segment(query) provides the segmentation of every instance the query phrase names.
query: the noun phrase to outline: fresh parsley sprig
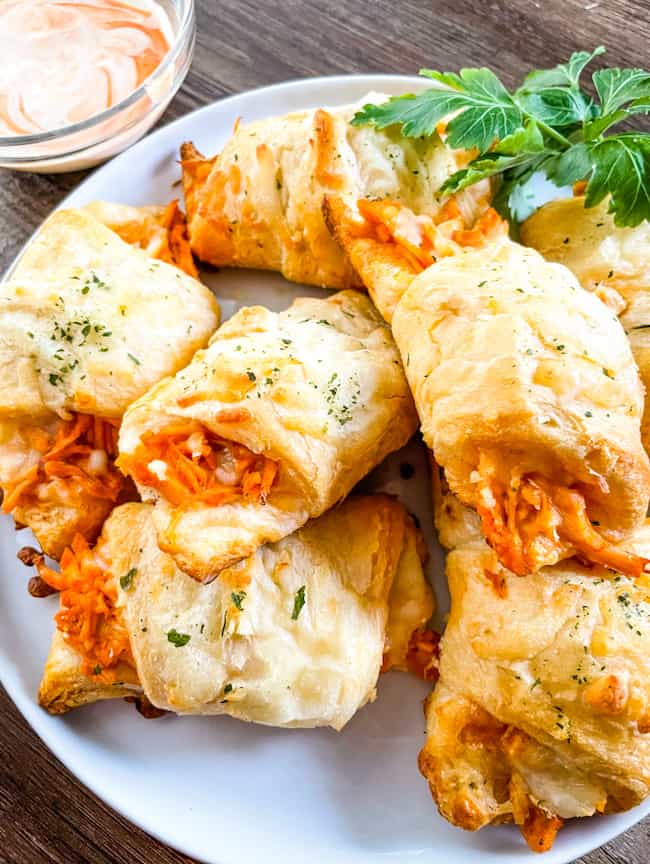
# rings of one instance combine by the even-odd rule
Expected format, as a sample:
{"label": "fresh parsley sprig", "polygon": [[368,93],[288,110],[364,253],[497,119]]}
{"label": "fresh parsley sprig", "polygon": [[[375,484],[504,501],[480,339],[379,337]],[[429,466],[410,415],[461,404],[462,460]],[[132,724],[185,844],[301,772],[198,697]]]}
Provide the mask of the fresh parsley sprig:
{"label": "fresh parsley sprig", "polygon": [[427,137],[435,134],[437,125],[447,117],[447,144],[454,149],[475,149],[479,152],[466,167],[454,173],[441,187],[441,193],[452,194],[483,179],[499,175],[501,183],[493,204],[514,223],[512,203],[521,186],[537,171],[543,172],[555,185],[563,186],[586,180],[586,207],[592,207],[610,195],[609,210],[618,226],[634,226],[650,217],[650,134],[635,130],[606,135],[611,128],[637,114],[650,114],[650,73],[638,68],[608,68],[596,71],[591,76],[596,95],[593,99],[579,84],[585,68],[606,50],[601,46],[590,52],[575,52],[567,62],[552,69],[532,71],[512,94],[488,68],[466,68],[456,74],[424,69],[419,73],[443,86],[392,98],[381,104],[368,104],[352,118],[353,125],[373,125],[380,129],[398,124],[405,137]]}

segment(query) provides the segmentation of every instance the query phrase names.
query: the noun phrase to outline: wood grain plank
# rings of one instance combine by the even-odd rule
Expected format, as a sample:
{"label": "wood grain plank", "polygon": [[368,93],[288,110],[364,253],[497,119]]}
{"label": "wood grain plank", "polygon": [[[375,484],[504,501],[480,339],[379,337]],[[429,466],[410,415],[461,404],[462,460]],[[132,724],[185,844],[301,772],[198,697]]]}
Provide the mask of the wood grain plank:
{"label": "wood grain plank", "polygon": [[[650,1],[640,0],[465,0],[461,3],[415,0],[294,0],[254,2],[250,0],[197,0],[198,35],[194,61],[187,81],[161,120],[163,124],[223,95],[288,79],[320,75],[383,72],[412,73],[422,66],[455,69],[464,65],[490,65],[512,86],[531,68],[548,66],[564,60],[572,50],[606,44],[608,65],[647,65],[647,38],[650,21]],[[103,805],[58,762],[25,723],[4,693],[0,694],[0,858],[10,864],[189,864],[190,860],[153,840]],[[86,175],[23,175],[0,169],[0,271],[4,270],[38,224]],[[583,858],[579,864],[647,864],[650,857],[650,820],[646,820],[620,838]]]}

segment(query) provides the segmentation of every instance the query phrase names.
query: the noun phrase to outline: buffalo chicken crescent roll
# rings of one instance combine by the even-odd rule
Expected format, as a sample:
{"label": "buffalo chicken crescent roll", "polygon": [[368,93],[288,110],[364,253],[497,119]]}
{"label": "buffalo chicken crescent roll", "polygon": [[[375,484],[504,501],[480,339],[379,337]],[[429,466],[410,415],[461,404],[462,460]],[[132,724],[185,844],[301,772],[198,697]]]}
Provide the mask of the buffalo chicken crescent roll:
{"label": "buffalo chicken crescent roll", "polygon": [[[650,589],[646,575],[635,581],[600,568],[581,566],[574,558],[521,579],[503,567],[474,526],[474,536],[461,505],[447,493],[440,498],[436,520],[444,536],[462,543],[448,555],[447,572],[451,596],[451,613],[440,647],[440,679],[426,704],[427,738],[419,762],[442,816],[462,828],[474,831],[488,824],[514,820],[535,852],[547,851],[564,820],[630,809],[650,795]],[[650,525],[639,528],[628,544],[637,555],[650,555]]]}
{"label": "buffalo chicken crescent roll", "polygon": [[130,407],[121,426],[119,467],[134,479],[144,500],[157,502],[154,514],[161,548],[173,556],[181,570],[207,582],[224,568],[252,554],[261,544],[281,539],[346,496],[356,483],[388,454],[404,445],[417,429],[417,417],[392,335],[365,295],[348,290],[326,299],[299,299],[279,315],[261,307],[243,308],[217,331],[206,350],[198,353],[188,367],[157,385]]}
{"label": "buffalo chicken crescent roll", "polygon": [[[328,232],[321,213],[322,195],[334,192],[353,202],[360,197],[397,198],[419,212],[435,213],[439,208],[438,188],[466,159],[466,154],[447,149],[437,135],[426,139],[405,139],[394,129],[379,130],[369,127],[353,127],[349,122],[358,108],[367,101],[383,101],[386,97],[373,93],[357,104],[328,110],[309,110],[237,126],[217,157],[205,158],[189,142],[181,148],[185,200],[191,246],[198,258],[217,266],[236,266],[279,270],[288,280],[336,288],[359,286],[358,276]],[[490,192],[488,184],[480,184],[461,199],[469,210]]]}
{"label": "buffalo chicken crescent roll", "polygon": [[63,210],[50,217],[0,288],[0,367],[3,376],[0,397],[0,485],[4,493],[3,510],[14,515],[16,521],[33,529],[44,551],[57,559],[78,532],[92,540],[120,495],[123,479],[112,463],[117,451],[117,430],[126,406],[164,376],[178,371],[206,342],[218,324],[219,307],[208,289],[176,267],[153,258],[128,244],[85,210]]}
{"label": "buffalo chicken crescent roll", "polygon": [[385,495],[353,498],[280,542],[259,549],[248,559],[229,568],[212,585],[201,585],[178,569],[170,557],[159,549],[150,504],[126,504],[113,510],[94,549],[79,537],[62,560],[60,574],[40,565],[40,576],[62,592],[57,626],[39,692],[40,703],[55,714],[89,702],[140,691],[158,708],[182,714],[228,714],[241,719],[279,726],[332,726],[339,730],[363,704],[373,699],[383,656],[388,654],[392,666],[423,672],[414,647],[433,608],[432,594],[423,574],[416,529],[402,505]]}
{"label": "buffalo chicken crescent roll", "polygon": [[650,467],[640,439],[643,390],[625,333],[611,311],[593,294],[582,289],[567,267],[545,261],[539,254],[510,240],[498,215],[489,210],[469,229],[452,200],[438,219],[412,213],[397,202],[360,202],[353,212],[337,198],[325,200],[325,216],[383,315],[390,321],[420,417],[423,437],[462,503],[478,510],[486,537],[504,565],[521,576],[574,554],[635,576],[644,571],[645,558],[613,546],[643,522],[650,497]]}
{"label": "buffalo chicken crescent roll", "polygon": [[[593,208],[584,208],[584,196],[554,201],[544,205],[521,226],[522,242],[535,248],[548,259],[562,263],[572,271],[585,289],[595,292],[619,314],[621,322],[628,336],[646,391],[650,390],[650,224],[646,221],[633,228],[620,228],[615,225],[612,217],[607,211],[607,201]],[[650,452],[650,401],[646,400],[642,424],[642,437],[646,450]]]}

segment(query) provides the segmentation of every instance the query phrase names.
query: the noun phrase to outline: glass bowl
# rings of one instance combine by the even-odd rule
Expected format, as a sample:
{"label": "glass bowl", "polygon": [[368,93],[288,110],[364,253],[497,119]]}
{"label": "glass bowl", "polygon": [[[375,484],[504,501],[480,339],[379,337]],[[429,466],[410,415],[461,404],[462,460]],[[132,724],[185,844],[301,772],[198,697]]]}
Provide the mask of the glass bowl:
{"label": "glass bowl", "polygon": [[0,167],[21,171],[57,173],[87,169],[114,156],[134,143],[146,133],[159,118],[181,85],[188,71],[193,54],[195,38],[195,19],[194,0],[157,0],[169,15],[174,29],[174,40],[170,49],[154,72],[133,92],[123,100],[84,121],[46,132],[27,135],[0,136]]}

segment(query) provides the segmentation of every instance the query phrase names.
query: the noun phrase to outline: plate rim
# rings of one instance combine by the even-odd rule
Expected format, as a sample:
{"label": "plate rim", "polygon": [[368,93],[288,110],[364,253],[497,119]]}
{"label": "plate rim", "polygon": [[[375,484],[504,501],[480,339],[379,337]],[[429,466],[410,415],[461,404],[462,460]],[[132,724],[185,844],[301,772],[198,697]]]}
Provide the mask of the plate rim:
{"label": "plate rim", "polygon": [[[394,73],[353,73],[345,74],[298,77],[218,97],[155,128],[126,150],[94,169],[53,208],[28,237],[2,274],[0,281],[9,278],[17,262],[52,212],[69,207],[71,201],[107,167],[121,164],[137,154],[137,149],[149,141],[189,122],[198,115],[209,112],[216,105],[226,105],[249,95],[288,91],[305,86],[316,87],[320,82],[333,86],[367,81],[369,89],[382,83],[408,83],[421,87],[431,84],[416,76]],[[112,792],[98,786],[91,769],[86,770],[85,764],[69,764],[64,753],[66,749],[56,732],[49,729],[46,723],[38,723],[40,708],[36,700],[23,691],[18,674],[18,668],[0,648],[0,681],[10,699],[32,731],[75,778],[93,794],[128,822],[165,845],[206,864],[223,864],[218,858],[204,859],[190,846],[176,841],[146,819],[129,813]],[[550,864],[570,864],[578,857],[582,857],[610,842],[641,821],[650,811],[650,798],[633,809],[614,816],[601,818],[593,827],[594,839],[581,844],[580,837],[572,840],[570,849],[563,851],[559,849],[544,854],[540,861]],[[389,853],[367,850],[357,852],[359,863],[382,860]],[[506,860],[516,863],[531,860],[534,853],[522,848],[521,854]],[[321,851],[321,864],[330,858]]]}

